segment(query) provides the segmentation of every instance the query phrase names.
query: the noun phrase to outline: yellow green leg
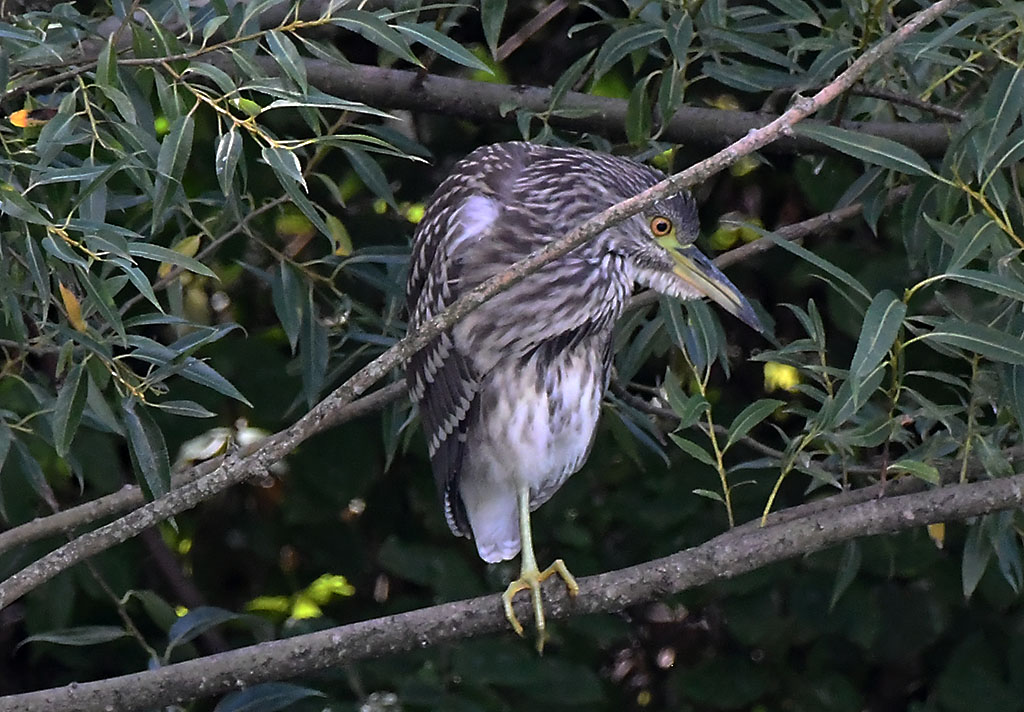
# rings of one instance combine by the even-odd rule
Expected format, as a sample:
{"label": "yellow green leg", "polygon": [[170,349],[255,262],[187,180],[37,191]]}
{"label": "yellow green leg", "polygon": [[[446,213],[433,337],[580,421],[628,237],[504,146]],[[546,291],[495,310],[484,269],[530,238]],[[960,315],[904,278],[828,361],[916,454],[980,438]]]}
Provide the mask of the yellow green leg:
{"label": "yellow green leg", "polygon": [[530,590],[534,609],[534,615],[537,632],[537,651],[542,654],[546,638],[546,628],[540,584],[556,572],[564,581],[568,589],[569,594],[575,596],[579,590],[578,584],[561,559],[556,559],[545,571],[540,571],[537,565],[532,540],[529,504],[529,487],[523,487],[517,493],[518,510],[522,548],[520,577],[510,583],[502,597],[506,616],[516,633],[522,637],[524,630],[513,609],[512,602],[516,593],[522,590]]}

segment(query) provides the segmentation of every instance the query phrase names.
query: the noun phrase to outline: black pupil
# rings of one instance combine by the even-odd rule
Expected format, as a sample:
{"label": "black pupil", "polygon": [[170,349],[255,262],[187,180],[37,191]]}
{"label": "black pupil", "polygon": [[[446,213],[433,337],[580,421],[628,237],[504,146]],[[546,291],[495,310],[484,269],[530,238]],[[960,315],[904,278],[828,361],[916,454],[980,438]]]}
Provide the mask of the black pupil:
{"label": "black pupil", "polygon": [[656,220],[654,227],[655,231],[659,233],[668,233],[669,229],[667,221],[663,220]]}

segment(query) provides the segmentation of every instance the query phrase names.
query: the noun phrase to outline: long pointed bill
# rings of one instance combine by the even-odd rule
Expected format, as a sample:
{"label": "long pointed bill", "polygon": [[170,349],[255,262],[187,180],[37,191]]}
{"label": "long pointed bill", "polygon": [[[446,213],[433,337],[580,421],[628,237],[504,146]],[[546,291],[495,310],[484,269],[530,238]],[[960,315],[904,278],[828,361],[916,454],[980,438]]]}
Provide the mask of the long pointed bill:
{"label": "long pointed bill", "polygon": [[692,245],[682,246],[674,245],[668,249],[675,263],[673,273],[701,294],[707,297],[757,331],[763,333],[764,328],[749,302],[729,279],[715,266],[713,262]]}

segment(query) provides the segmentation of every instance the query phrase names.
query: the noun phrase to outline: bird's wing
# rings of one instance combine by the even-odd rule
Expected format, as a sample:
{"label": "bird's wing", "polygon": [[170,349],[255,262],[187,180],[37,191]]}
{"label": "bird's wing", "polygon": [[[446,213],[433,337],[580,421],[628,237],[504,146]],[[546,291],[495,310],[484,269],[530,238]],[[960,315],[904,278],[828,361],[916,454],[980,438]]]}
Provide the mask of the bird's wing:
{"label": "bird's wing", "polygon": [[[457,535],[471,535],[471,529],[459,493],[459,482],[465,454],[467,431],[476,414],[481,380],[469,354],[461,352],[449,331],[435,338],[408,360],[407,380],[412,398],[419,403],[434,476],[450,528]],[[470,178],[475,172],[468,167],[444,180],[435,193],[414,237],[407,293],[411,330],[440,313],[474,284],[467,284],[459,255],[460,246],[468,239],[480,239],[490,228],[501,206],[486,185]],[[487,156],[480,156],[478,165],[487,164]]]}

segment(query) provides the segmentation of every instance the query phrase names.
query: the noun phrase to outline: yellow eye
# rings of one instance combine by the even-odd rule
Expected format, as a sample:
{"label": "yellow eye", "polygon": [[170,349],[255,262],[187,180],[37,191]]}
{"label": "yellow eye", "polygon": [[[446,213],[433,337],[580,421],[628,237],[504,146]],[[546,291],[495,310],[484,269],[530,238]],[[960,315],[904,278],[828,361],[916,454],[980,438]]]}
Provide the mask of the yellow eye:
{"label": "yellow eye", "polygon": [[650,220],[650,227],[652,234],[656,237],[663,237],[671,233],[673,229],[673,224],[671,220],[663,216],[656,216]]}

